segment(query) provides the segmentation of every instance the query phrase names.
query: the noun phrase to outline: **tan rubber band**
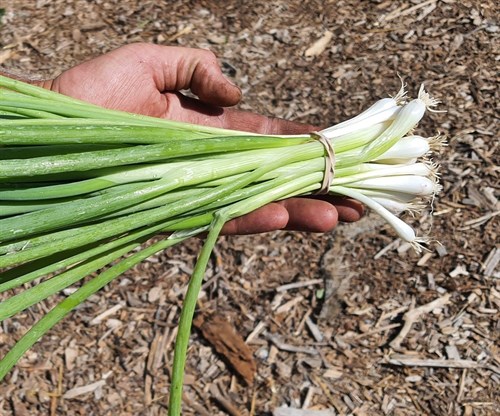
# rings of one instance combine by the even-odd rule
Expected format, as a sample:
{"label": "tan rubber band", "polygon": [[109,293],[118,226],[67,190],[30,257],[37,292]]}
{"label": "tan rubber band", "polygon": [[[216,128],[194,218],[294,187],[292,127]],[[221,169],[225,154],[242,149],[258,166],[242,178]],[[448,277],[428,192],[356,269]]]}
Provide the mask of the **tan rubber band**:
{"label": "tan rubber band", "polygon": [[311,136],[320,142],[324,147],[326,151],[325,164],[325,170],[323,179],[321,187],[316,194],[328,194],[330,187],[334,177],[335,169],[335,151],[333,145],[329,139],[325,135],[320,132],[311,132]]}

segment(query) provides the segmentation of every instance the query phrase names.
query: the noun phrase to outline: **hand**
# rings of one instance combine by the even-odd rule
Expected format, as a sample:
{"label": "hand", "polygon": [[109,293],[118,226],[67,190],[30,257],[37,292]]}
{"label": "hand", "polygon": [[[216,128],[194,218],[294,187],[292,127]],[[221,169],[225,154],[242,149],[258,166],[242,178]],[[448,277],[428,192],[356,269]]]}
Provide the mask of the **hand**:
{"label": "hand", "polygon": [[[241,90],[225,78],[221,71],[214,54],[208,50],[161,46],[150,44],[131,44],[71,68],[52,80],[40,82],[44,87],[66,95],[109,108],[192,123],[267,134],[298,134],[313,131],[315,127],[228,108],[241,100]],[[361,204],[341,197],[322,197],[318,198],[293,198],[265,206],[247,215],[228,222],[222,231],[227,234],[246,234],[285,229],[318,232],[325,232],[334,228],[339,221],[356,221],[361,217],[363,210]],[[184,95],[179,91],[188,89],[199,98],[193,99]]]}

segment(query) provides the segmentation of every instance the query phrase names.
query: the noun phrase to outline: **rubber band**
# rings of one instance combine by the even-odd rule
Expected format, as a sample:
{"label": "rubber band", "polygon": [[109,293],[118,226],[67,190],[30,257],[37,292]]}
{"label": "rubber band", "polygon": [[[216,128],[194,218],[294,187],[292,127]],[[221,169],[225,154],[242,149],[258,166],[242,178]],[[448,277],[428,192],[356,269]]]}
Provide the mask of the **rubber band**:
{"label": "rubber band", "polygon": [[325,163],[325,170],[323,180],[320,188],[315,194],[321,195],[328,194],[330,187],[334,177],[335,169],[335,151],[330,139],[326,137],[323,133],[319,132],[311,132],[311,136],[320,142],[324,147],[326,152]]}

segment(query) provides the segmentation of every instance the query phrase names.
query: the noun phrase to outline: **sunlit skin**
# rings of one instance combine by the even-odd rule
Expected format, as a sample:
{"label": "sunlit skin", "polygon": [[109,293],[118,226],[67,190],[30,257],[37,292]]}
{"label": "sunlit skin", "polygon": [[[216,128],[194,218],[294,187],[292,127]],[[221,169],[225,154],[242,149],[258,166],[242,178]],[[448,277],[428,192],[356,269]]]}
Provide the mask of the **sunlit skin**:
{"label": "sunlit skin", "polygon": [[[207,50],[144,44],[130,44],[78,65],[62,73],[54,79],[36,82],[45,88],[104,107],[197,124],[267,134],[300,134],[318,130],[314,126],[297,123],[230,108],[239,103],[242,97],[241,90],[223,75],[215,55]],[[348,222],[357,221],[363,214],[362,205],[355,201],[339,197],[324,196],[311,198],[293,198],[267,205],[251,213],[228,222],[223,229],[224,234],[248,234],[272,231],[280,229],[314,232],[326,232],[332,230],[341,221]],[[199,98],[195,99],[181,94],[183,90],[189,90]]]}

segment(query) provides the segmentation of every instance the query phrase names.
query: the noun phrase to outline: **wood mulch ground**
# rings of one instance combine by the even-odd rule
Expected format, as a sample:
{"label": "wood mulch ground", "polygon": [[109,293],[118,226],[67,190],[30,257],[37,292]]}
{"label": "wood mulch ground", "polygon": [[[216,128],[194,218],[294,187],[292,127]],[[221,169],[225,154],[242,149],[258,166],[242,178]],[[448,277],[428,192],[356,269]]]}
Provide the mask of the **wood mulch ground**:
{"label": "wood mulch ground", "polygon": [[[409,222],[441,243],[430,245],[431,251],[417,255],[393,235],[391,230],[370,214],[357,224],[339,226],[335,232],[322,235],[282,232],[259,235],[221,238],[206,277],[199,313],[191,340],[185,390],[184,414],[209,415],[499,415],[498,385],[500,380],[499,329],[500,288],[498,91],[499,9],[496,1],[414,0],[258,1],[4,0],[1,4],[0,65],[11,72],[38,77],[52,76],[66,68],[127,43],[139,41],[207,48],[217,52],[226,74],[242,87],[245,96],[240,108],[318,125],[333,124],[360,112],[377,99],[398,92],[401,75],[414,96],[421,82],[440,101],[446,113],[427,114],[418,131],[446,134],[449,144],[438,158],[444,190],[428,213]],[[194,240],[144,262],[91,298],[30,350],[0,386],[0,415],[163,415],[167,403],[176,326],[185,288],[201,242]],[[0,331],[1,354],[62,295],[3,322]]]}

